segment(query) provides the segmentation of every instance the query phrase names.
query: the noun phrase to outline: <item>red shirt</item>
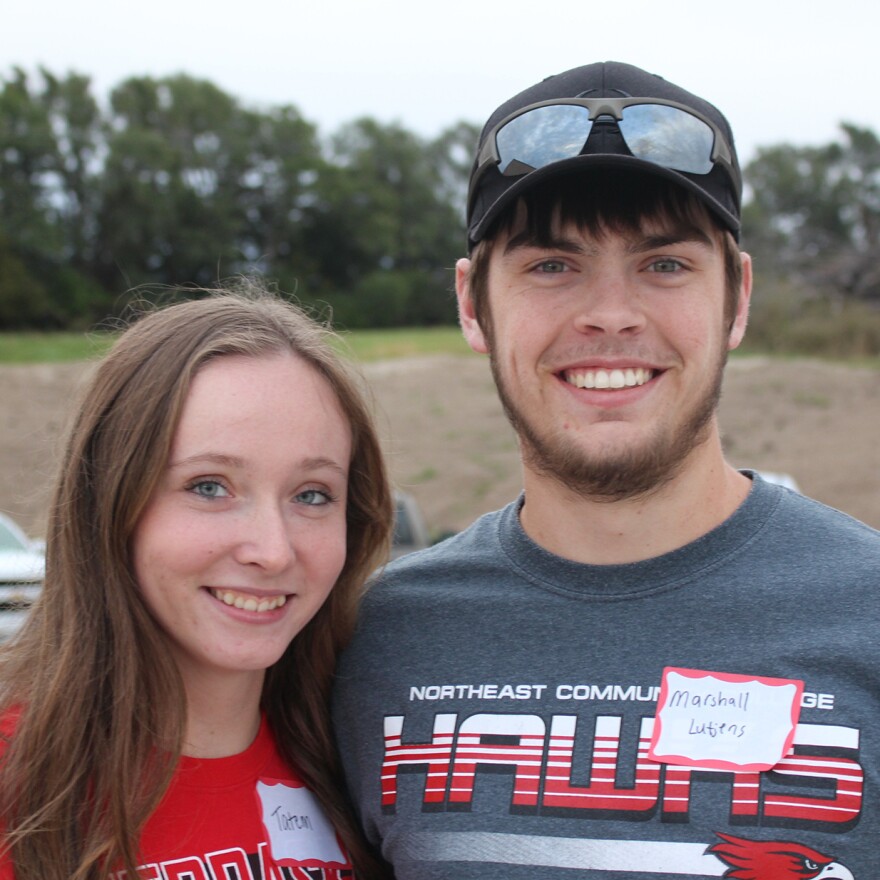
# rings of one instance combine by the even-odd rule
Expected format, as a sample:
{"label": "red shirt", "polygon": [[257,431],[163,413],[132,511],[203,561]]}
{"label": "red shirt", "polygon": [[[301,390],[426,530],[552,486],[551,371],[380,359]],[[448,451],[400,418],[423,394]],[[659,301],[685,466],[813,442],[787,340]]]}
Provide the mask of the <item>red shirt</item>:
{"label": "red shirt", "polygon": [[[280,757],[265,718],[251,747],[236,756],[214,759],[182,757],[168,791],[143,831],[140,844],[141,879],[157,880],[282,880],[279,866],[289,869],[285,876],[305,880],[351,880],[354,874],[342,846],[314,796]],[[0,880],[15,880],[6,859],[0,862]]]}

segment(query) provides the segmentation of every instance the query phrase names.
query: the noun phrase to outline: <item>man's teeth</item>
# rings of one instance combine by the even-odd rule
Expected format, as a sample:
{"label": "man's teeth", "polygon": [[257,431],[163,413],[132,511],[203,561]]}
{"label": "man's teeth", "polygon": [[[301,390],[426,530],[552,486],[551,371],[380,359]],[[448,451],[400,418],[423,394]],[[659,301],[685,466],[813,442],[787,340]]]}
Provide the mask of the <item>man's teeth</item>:
{"label": "man's teeth", "polygon": [[274,610],[284,605],[288,599],[286,595],[263,598],[259,598],[227,590],[210,589],[213,596],[227,605],[246,611],[264,612]]}
{"label": "man's teeth", "polygon": [[573,370],[565,372],[565,380],[579,388],[596,389],[616,389],[639,386],[644,384],[652,378],[653,371],[645,368]]}

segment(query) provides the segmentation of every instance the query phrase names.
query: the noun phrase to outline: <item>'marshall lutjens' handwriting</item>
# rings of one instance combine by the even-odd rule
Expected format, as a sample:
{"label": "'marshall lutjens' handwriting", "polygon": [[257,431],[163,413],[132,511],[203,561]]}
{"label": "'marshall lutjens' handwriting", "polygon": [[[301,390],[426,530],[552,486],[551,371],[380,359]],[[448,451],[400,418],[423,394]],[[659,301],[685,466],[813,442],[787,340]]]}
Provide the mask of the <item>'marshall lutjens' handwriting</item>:
{"label": "'marshall lutjens' handwriting", "polygon": [[746,724],[727,723],[725,722],[719,723],[708,721],[699,722],[692,718],[687,733],[692,736],[708,736],[712,738],[719,736],[725,736],[733,738],[741,738],[746,732]]}
{"label": "'marshall lutjens' handwriting", "polygon": [[676,690],[669,698],[667,705],[672,708],[734,709],[747,713],[750,694],[747,690],[732,694],[726,694],[722,691],[707,693],[692,693],[686,690]]}

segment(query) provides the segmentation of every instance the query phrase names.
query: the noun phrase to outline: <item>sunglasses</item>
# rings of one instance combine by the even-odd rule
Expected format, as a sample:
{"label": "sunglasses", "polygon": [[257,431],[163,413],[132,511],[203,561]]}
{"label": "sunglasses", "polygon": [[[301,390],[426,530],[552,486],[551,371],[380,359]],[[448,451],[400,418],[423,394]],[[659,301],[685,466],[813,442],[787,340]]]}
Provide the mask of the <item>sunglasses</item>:
{"label": "sunglasses", "polygon": [[614,122],[633,157],[670,169],[691,174],[706,175],[717,165],[724,167],[737,192],[741,185],[740,172],[733,159],[733,152],[724,134],[712,121],[681,104],[660,99],[626,97],[622,98],[575,98],[541,102],[526,107],[501,121],[488,135],[478,156],[477,166],[471,180],[470,195],[474,197],[480,180],[489,168],[494,167],[504,176],[518,176],[582,154],[595,123]]}

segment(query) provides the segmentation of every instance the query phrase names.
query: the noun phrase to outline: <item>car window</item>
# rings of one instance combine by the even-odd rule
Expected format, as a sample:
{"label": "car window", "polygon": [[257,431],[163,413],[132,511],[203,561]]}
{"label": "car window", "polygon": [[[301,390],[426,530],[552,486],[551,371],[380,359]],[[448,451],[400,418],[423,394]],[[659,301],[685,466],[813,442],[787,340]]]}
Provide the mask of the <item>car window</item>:
{"label": "car window", "polygon": [[393,542],[396,545],[413,543],[414,537],[405,506],[400,500],[396,505]]}
{"label": "car window", "polygon": [[0,550],[27,550],[27,544],[23,542],[19,536],[15,533],[0,519]]}

